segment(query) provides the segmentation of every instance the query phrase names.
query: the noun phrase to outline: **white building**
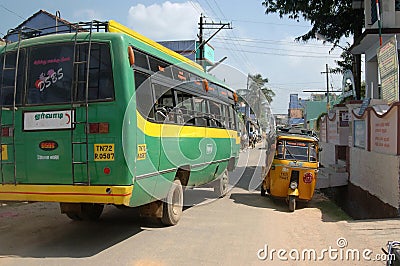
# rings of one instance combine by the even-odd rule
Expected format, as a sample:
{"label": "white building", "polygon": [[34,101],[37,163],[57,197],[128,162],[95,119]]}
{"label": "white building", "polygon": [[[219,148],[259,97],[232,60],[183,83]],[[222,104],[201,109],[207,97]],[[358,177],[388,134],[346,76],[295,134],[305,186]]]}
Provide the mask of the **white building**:
{"label": "white building", "polygon": [[376,0],[352,1],[356,5],[363,6],[365,15],[365,28],[363,33],[350,49],[353,54],[363,54],[365,58],[365,65],[366,97],[372,99],[361,104],[353,103],[334,107],[329,114],[321,119],[321,128],[320,132],[321,144],[324,150],[321,154],[321,163],[329,168],[341,170],[335,173],[337,177],[344,172],[348,183],[338,194],[344,206],[354,218],[373,218],[398,217],[400,212],[400,108],[398,51],[400,36],[400,0],[380,0],[380,16],[377,15]]}
{"label": "white building", "polygon": [[[377,51],[380,46],[379,31],[381,31],[382,43],[386,43],[391,38],[396,35],[398,45],[399,44],[400,38],[400,0],[380,0],[380,18],[381,30],[379,30],[379,24],[376,7],[376,0],[364,0],[363,4],[365,11],[365,29],[361,37],[353,45],[350,49],[353,54],[365,54],[365,69],[364,69],[366,85],[366,98],[378,99],[382,97],[379,92],[379,87]],[[352,1],[356,3],[361,1]]]}

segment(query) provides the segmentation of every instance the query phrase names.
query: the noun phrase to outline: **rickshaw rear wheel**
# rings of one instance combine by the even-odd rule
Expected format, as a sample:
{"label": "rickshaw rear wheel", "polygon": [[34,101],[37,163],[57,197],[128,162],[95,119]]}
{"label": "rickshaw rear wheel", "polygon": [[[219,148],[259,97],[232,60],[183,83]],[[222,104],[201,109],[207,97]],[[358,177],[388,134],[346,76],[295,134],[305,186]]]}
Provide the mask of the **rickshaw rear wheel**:
{"label": "rickshaw rear wheel", "polygon": [[289,210],[290,212],[294,212],[296,207],[296,197],[294,196],[289,196],[289,203],[288,201],[289,206]]}
{"label": "rickshaw rear wheel", "polygon": [[266,196],[266,191],[263,186],[263,183],[261,186],[261,196]]}

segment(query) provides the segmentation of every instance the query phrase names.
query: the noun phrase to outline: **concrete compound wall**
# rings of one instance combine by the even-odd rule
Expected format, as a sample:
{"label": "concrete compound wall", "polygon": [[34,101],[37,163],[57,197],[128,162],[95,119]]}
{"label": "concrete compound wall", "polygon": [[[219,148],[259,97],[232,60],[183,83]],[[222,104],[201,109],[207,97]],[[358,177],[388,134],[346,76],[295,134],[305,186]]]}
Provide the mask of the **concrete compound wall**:
{"label": "concrete compound wall", "polygon": [[396,209],[399,209],[399,198],[400,200],[399,181],[400,157],[398,156],[370,152],[357,148],[350,148],[350,182],[359,187],[367,191],[381,200],[381,201],[390,205]]}
{"label": "concrete compound wall", "polygon": [[335,144],[323,142],[319,142],[319,147],[322,148],[322,152],[320,152],[320,164],[326,167],[328,167],[331,165],[335,164]]}

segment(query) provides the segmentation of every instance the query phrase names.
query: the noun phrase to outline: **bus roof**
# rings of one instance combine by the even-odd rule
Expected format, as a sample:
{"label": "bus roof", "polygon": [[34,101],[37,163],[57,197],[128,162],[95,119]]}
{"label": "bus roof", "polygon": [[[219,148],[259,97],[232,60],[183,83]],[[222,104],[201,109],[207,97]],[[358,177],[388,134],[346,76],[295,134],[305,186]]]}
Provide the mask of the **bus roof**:
{"label": "bus roof", "polygon": [[228,87],[225,83],[213,76],[208,74],[204,71],[202,66],[193,61],[186,57],[173,51],[166,47],[131,29],[113,20],[107,22],[108,32],[123,33],[146,45],[150,46],[166,55],[171,57],[191,67],[189,70],[195,71],[195,74],[205,77],[209,80],[225,87],[226,87],[233,92],[233,89]]}
{"label": "bus roof", "polygon": [[167,54],[171,56],[200,70],[204,70],[203,69],[200,65],[189,59],[175,52],[156,42],[135,31],[113,20],[109,20],[111,21],[108,21],[108,30],[109,32],[113,32],[124,33],[134,38]]}
{"label": "bus roof", "polygon": [[[151,47],[172,59],[182,63],[182,67],[186,68],[186,70],[191,71],[200,76],[220,85],[225,87],[233,92],[234,90],[230,88],[222,81],[213,76],[206,73],[200,65],[186,57],[173,51],[141,34],[113,20],[105,21],[97,21],[95,20],[91,22],[81,22],[72,24],[74,29],[79,29],[79,35],[84,34],[88,34],[90,30],[102,33],[108,32],[113,33],[118,33],[126,35],[149,47]],[[75,35],[75,32],[70,29],[56,32],[49,33],[48,30],[53,27],[48,27],[43,29],[48,31],[42,33],[40,29],[35,30],[35,33],[39,32],[38,34],[23,40],[22,47],[40,43],[45,43],[56,42],[61,39],[60,37],[66,33],[71,33],[67,36]],[[18,47],[17,42],[6,45],[15,50]],[[0,46],[0,54],[5,46]],[[65,42],[67,39],[62,38]],[[69,40],[73,40],[71,36]],[[42,37],[39,39],[35,37]]]}

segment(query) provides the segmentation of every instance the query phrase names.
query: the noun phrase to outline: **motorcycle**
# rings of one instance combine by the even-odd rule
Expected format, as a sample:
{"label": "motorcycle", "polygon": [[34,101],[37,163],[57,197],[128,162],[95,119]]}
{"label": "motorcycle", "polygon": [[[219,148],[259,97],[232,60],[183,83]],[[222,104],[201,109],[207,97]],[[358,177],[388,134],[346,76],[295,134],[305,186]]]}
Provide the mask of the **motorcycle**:
{"label": "motorcycle", "polygon": [[387,245],[388,250],[387,251],[382,248],[382,251],[386,254],[388,259],[387,260],[386,265],[389,266],[400,266],[400,242],[396,241],[389,241]]}

